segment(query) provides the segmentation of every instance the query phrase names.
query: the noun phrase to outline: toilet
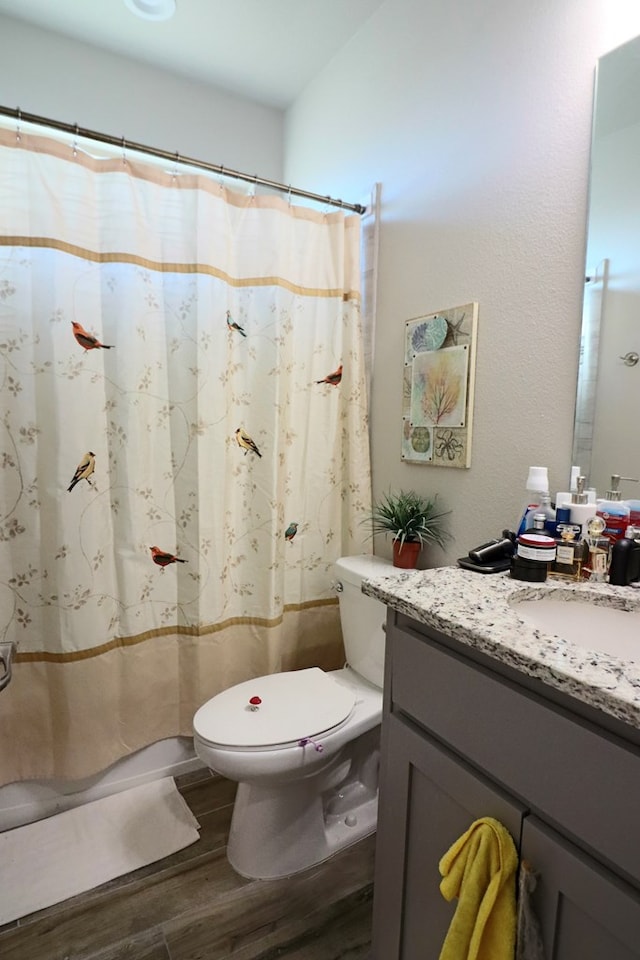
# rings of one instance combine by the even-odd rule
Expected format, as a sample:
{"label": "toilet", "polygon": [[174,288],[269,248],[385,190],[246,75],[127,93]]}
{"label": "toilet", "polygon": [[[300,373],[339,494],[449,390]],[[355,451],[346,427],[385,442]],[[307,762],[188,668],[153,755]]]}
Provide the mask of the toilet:
{"label": "toilet", "polygon": [[339,558],[334,565],[334,588],[338,595],[347,663],[341,670],[326,672],[317,667],[260,677],[234,686],[213,697],[196,711],[193,723],[195,753],[213,771],[238,783],[227,848],[228,861],[238,873],[248,878],[273,879],[292,875],[322,861],[376,830],[380,728],[382,709],[386,607],[361,592],[362,579],[401,573],[389,561],[369,556]]}

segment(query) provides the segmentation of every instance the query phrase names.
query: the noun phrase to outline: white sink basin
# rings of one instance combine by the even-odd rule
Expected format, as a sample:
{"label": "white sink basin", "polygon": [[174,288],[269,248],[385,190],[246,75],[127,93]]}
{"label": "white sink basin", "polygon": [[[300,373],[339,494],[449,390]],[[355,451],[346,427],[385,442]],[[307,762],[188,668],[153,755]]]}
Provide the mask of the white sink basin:
{"label": "white sink basin", "polygon": [[513,601],[512,607],[525,622],[545,633],[557,635],[585,649],[611,655],[629,661],[640,661],[640,610],[626,611],[586,601],[565,601],[546,597],[536,600]]}

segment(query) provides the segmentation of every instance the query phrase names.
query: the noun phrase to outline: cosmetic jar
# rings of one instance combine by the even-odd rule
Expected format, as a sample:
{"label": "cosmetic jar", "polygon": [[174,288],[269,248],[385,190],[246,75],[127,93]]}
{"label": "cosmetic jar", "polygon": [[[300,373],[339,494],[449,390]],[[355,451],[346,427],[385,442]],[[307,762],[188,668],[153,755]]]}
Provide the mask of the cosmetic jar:
{"label": "cosmetic jar", "polygon": [[556,543],[553,538],[542,534],[526,533],[518,536],[516,553],[512,559],[510,576],[515,579],[531,582],[544,582],[547,577],[549,566],[556,558]]}

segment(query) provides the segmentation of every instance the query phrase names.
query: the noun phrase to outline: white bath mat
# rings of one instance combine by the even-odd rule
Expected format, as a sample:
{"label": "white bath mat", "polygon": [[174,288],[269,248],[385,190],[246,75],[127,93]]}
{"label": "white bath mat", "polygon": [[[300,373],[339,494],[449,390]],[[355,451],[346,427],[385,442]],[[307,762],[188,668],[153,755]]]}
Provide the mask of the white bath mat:
{"label": "white bath mat", "polygon": [[38,822],[0,833],[0,925],[27,915],[167,856],[193,843],[199,838],[197,821],[175,786],[173,778],[169,777],[76,807]]}

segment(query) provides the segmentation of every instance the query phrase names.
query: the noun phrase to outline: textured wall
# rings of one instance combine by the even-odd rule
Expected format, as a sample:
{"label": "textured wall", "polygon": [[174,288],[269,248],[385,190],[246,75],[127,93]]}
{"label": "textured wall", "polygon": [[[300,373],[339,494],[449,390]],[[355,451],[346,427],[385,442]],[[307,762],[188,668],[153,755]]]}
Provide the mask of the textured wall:
{"label": "textured wall", "polygon": [[[566,489],[570,468],[581,305],[594,70],[598,56],[640,32],[640,8],[623,0],[542,0],[534,5],[504,0],[469,0],[463,5],[441,0],[388,0],[288,111],[286,129],[286,179],[350,200],[366,196],[374,180],[383,183],[377,335],[372,405],[374,493],[401,486],[436,492],[454,511],[452,528],[457,540],[445,554],[436,549],[427,560],[428,566],[451,560],[517,522],[529,464],[548,465],[552,490]],[[406,464],[400,462],[402,336],[405,319],[472,300],[480,303],[474,438],[471,470],[466,471]],[[377,550],[388,555],[389,543],[380,542]]]}
{"label": "textured wall", "polygon": [[2,39],[2,56],[0,60],[0,104],[114,135],[173,152],[278,180],[282,177],[283,135],[283,115],[281,111],[263,106],[203,84],[198,84],[25,23],[0,15],[0,35]]}

